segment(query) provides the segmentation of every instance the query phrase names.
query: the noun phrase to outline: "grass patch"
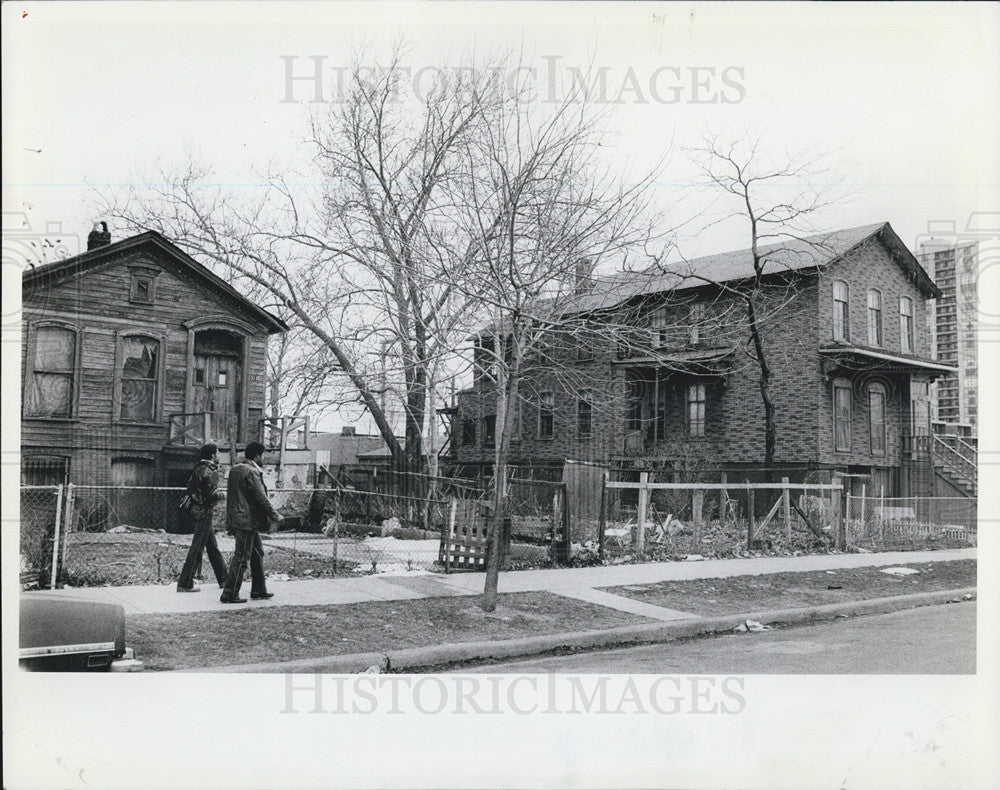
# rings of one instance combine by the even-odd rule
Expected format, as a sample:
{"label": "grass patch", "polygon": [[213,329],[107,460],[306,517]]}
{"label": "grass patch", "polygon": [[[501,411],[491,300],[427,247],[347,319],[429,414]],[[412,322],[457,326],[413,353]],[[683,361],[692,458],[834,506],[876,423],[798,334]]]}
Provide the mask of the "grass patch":
{"label": "grass patch", "polygon": [[490,614],[481,611],[479,595],[340,605],[255,608],[251,606],[227,612],[130,616],[127,625],[127,641],[148,669],[163,670],[269,662],[463,642],[511,639],[535,635],[603,629],[651,621],[642,617],[546,593],[501,594],[497,610]]}
{"label": "grass patch", "polygon": [[897,564],[917,570],[919,574],[896,576],[887,574],[877,567],[801,572],[790,572],[749,576],[672,581],[646,585],[632,585],[604,588],[608,592],[655,605],[705,616],[712,616],[776,608],[795,608],[976,586],[976,560],[956,560],[942,562]]}

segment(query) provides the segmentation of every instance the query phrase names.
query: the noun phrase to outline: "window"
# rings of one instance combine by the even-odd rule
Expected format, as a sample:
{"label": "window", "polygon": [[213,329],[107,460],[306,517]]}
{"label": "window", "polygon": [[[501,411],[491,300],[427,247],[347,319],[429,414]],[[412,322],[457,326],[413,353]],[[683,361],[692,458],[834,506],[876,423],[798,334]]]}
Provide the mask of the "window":
{"label": "window", "polygon": [[666,310],[663,307],[652,312],[650,317],[651,327],[651,344],[653,348],[660,348],[665,347],[668,343],[668,318]]}
{"label": "window", "polygon": [[21,473],[21,484],[28,486],[53,486],[65,483],[68,477],[69,459],[61,456],[29,456],[22,458]]}
{"label": "window", "polygon": [[693,437],[705,437],[706,405],[706,385],[703,383],[689,384],[687,391],[687,407],[688,436]]}
{"label": "window", "polygon": [[154,304],[155,277],[160,273],[157,269],[145,267],[129,267],[130,275],[130,283],[129,302],[144,304]]}
{"label": "window", "polygon": [[592,392],[589,390],[582,390],[579,394],[577,406],[577,415],[578,437],[583,438],[590,437],[592,432]]}
{"label": "window", "polygon": [[554,437],[554,395],[550,392],[541,392],[539,400],[539,438],[544,439],[549,439]]}
{"label": "window", "polygon": [[838,280],[833,282],[833,332],[835,341],[849,342],[849,288],[846,282]]}
{"label": "window", "polygon": [[483,447],[494,447],[496,435],[496,415],[489,415],[482,418],[482,425]]}
{"label": "window", "polygon": [[868,388],[868,401],[870,436],[870,450],[873,455],[884,456],[886,452],[886,422],[885,418],[886,396],[884,385],[879,384],[871,384]]}
{"label": "window", "polygon": [[636,431],[641,430],[642,424],[642,385],[641,381],[629,380],[626,386],[626,410],[625,429],[628,431]]}
{"label": "window", "polygon": [[77,353],[77,335],[73,329],[58,326],[42,325],[35,329],[31,376],[25,381],[24,410],[25,416],[54,417],[67,418],[73,416],[74,389]]}
{"label": "window", "polygon": [[119,369],[120,399],[119,419],[124,421],[151,422],[156,421],[159,371],[160,344],[158,340],[143,336],[125,336],[120,339],[121,347],[121,364]]}
{"label": "window", "polygon": [[463,446],[470,446],[476,444],[476,422],[472,419],[464,419],[462,425],[461,442]]}
{"label": "window", "polygon": [[705,318],[705,306],[702,302],[690,305],[688,318],[689,324],[689,342],[693,345],[698,344],[702,339],[702,324]]}
{"label": "window", "polygon": [[868,344],[871,346],[882,347],[882,294],[877,290],[873,289],[868,291],[867,302],[868,306],[867,313]]}
{"label": "window", "polygon": [[900,335],[901,351],[904,353],[913,353],[914,349],[914,326],[913,303],[912,299],[908,297],[901,297],[899,302],[900,322]]}
{"label": "window", "polygon": [[851,448],[852,425],[851,420],[851,383],[845,380],[836,380],[833,387],[833,406],[835,447],[836,451],[850,452]]}

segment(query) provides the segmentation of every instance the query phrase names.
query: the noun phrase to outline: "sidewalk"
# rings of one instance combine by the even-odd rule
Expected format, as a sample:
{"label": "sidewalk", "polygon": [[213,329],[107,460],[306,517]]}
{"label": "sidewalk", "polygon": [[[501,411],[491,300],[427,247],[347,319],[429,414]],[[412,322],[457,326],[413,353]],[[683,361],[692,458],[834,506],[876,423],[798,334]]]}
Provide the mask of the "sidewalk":
{"label": "sidewalk", "polygon": [[[691,618],[692,615],[603,592],[600,588],[685,580],[910,564],[977,558],[975,547],[955,550],[822,555],[671,562],[580,568],[552,569],[507,572],[500,575],[499,593],[548,592],[667,622]],[[270,600],[240,605],[222,605],[217,586],[209,583],[195,594],[177,594],[174,582],[164,585],[76,588],[41,592],[86,601],[122,604],[127,615],[185,613],[325,605],[477,595],[483,591],[485,573],[430,574],[417,572],[412,574],[269,582],[269,588],[276,596]],[[249,596],[249,582],[244,583],[244,595]]]}

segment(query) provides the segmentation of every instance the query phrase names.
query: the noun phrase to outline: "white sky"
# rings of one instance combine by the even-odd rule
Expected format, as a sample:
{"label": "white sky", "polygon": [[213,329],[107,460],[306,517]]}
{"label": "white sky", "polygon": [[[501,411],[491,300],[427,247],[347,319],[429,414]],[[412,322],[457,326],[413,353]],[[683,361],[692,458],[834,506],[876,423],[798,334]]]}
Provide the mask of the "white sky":
{"label": "white sky", "polygon": [[[302,155],[304,105],[281,103],[285,90],[283,55],[297,55],[296,73],[309,74],[311,55],[326,56],[325,66],[347,66],[354,46],[365,41],[381,62],[390,43],[401,36],[414,41],[413,66],[456,64],[473,48],[480,54],[518,45],[544,75],[547,55],[569,66],[607,65],[608,84],[617,90],[631,69],[645,87],[656,68],[675,65],[688,80],[691,67],[741,68],[745,96],[738,104],[694,104],[688,87],[679,103],[636,102],[634,92],[623,97],[620,149],[638,163],[649,161],[673,139],[676,151],[661,195],[668,205],[690,176],[676,147],[697,142],[699,128],[756,128],[777,145],[835,151],[836,169],[850,181],[852,198],[829,217],[829,225],[844,227],[888,219],[908,244],[933,220],[965,221],[972,211],[996,209],[998,101],[997,6],[973,4],[876,5],[872,4],[519,4],[131,3],[4,3],[4,211],[26,211],[35,231],[52,221],[85,235],[93,220],[86,208],[87,185],[123,184],[152,161],[179,162],[187,145],[216,165],[221,182],[239,185],[253,179],[251,165],[272,158],[285,162]],[[688,241],[687,255],[746,246],[737,227]],[[295,98],[310,98],[310,86],[296,83]],[[714,91],[724,87],[717,76],[709,82]]]}

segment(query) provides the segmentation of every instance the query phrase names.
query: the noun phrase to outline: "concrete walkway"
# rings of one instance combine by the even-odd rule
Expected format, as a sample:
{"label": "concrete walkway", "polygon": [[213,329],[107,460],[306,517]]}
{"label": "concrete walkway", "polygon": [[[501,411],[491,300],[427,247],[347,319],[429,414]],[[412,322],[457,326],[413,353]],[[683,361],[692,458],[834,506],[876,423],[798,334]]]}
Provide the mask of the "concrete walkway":
{"label": "concrete walkway", "polygon": [[[599,590],[603,588],[668,581],[907,564],[976,558],[976,548],[954,550],[857,554],[842,554],[671,562],[580,568],[534,570],[502,573],[499,582],[500,593],[545,591],[643,615],[665,622],[689,617],[685,613],[641,603]],[[165,585],[77,588],[41,592],[86,601],[118,603],[124,607],[127,615],[216,611],[236,611],[259,607],[329,605],[480,594],[484,585],[484,573],[432,574],[405,574],[268,582],[275,598],[242,605],[221,605],[217,585],[205,584],[199,593],[181,594],[175,591],[175,582]],[[243,595],[249,597],[249,582],[244,583]]]}

